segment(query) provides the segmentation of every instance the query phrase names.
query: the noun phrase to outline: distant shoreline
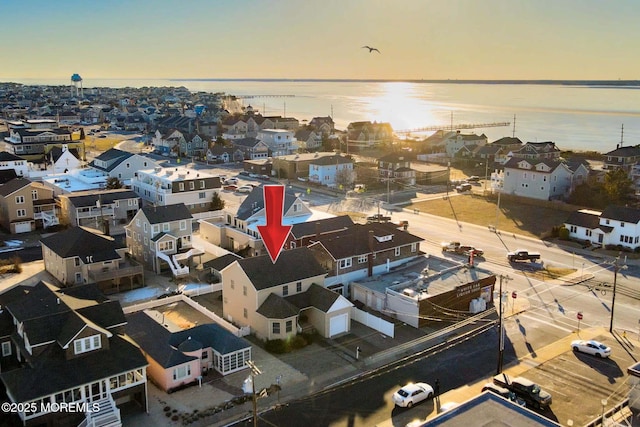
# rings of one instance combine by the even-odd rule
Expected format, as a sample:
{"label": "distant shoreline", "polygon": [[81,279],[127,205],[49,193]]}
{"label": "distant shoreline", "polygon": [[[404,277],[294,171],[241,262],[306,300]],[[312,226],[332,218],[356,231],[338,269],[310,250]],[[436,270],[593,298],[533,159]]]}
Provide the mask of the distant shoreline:
{"label": "distant shoreline", "polygon": [[610,87],[636,87],[640,88],[640,80],[454,80],[427,80],[405,79],[317,79],[305,78],[297,79],[293,78],[289,79],[283,78],[174,78],[165,80],[178,82],[182,81],[241,82],[317,82],[340,83],[382,83],[393,82],[439,84],[485,84],[489,85],[493,84],[502,85],[556,85],[579,86]]}

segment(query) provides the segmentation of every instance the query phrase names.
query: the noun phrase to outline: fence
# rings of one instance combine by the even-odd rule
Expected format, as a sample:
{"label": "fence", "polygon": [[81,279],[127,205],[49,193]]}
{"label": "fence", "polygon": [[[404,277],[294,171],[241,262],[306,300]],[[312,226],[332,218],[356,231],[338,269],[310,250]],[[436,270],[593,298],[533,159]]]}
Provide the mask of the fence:
{"label": "fence", "polygon": [[353,320],[357,321],[365,325],[382,333],[389,337],[394,338],[394,324],[357,308],[353,307],[351,313]]}

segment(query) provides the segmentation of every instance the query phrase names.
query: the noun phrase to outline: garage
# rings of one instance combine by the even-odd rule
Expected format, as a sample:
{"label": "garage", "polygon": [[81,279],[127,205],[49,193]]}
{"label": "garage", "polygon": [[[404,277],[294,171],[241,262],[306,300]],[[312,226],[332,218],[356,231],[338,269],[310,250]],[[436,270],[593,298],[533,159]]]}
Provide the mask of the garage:
{"label": "garage", "polygon": [[32,222],[29,221],[25,222],[18,222],[14,223],[15,232],[16,234],[21,233],[27,233],[32,231],[31,227],[31,223]]}
{"label": "garage", "polygon": [[330,318],[330,323],[329,338],[339,334],[349,332],[348,323],[348,319],[349,317],[347,313]]}

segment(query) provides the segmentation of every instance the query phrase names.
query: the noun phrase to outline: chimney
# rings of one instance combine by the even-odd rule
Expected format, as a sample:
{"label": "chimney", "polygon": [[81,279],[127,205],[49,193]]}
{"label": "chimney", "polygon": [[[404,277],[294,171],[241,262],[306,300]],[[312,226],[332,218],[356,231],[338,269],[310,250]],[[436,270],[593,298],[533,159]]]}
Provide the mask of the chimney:
{"label": "chimney", "polygon": [[374,231],[369,229],[368,234],[368,246],[370,253],[369,251],[368,258],[368,271],[367,276],[370,277],[372,276],[373,264],[374,241]]}

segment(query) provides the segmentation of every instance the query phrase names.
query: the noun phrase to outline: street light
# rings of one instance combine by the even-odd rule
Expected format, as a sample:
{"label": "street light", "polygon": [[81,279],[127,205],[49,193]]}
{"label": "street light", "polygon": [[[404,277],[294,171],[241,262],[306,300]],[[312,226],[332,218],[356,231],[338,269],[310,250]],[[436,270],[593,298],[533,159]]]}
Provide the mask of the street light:
{"label": "street light", "polygon": [[613,331],[614,312],[615,306],[616,288],[618,271],[621,269],[625,269],[628,267],[625,265],[619,265],[620,258],[621,252],[619,254],[611,263],[614,267],[613,295],[612,298],[611,314],[609,332],[612,333]]}
{"label": "street light", "polygon": [[503,280],[512,280],[509,276],[500,275],[499,278],[500,282],[499,293],[499,343],[498,359],[497,374],[501,374],[503,365],[504,345],[504,335],[503,312],[503,289],[502,291]]}

